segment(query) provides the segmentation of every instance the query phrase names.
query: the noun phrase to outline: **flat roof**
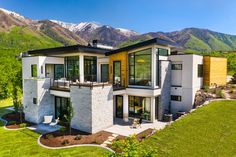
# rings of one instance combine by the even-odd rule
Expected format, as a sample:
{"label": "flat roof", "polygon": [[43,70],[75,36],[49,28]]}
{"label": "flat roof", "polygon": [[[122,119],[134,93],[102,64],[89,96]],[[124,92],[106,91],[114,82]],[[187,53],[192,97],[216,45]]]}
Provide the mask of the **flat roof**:
{"label": "flat roof", "polygon": [[154,38],[150,40],[148,40],[141,42],[131,45],[117,49],[113,50],[110,51],[105,53],[107,55],[109,55],[124,51],[127,51],[137,48],[150,45],[153,44],[164,46],[173,47],[179,47],[179,45],[174,42],[159,38]]}
{"label": "flat roof", "polygon": [[27,52],[30,55],[50,55],[61,54],[69,52],[73,52],[82,51],[91,53],[104,54],[109,51],[111,50],[107,49],[101,48],[90,46],[81,45],[77,44],[79,45],[66,46],[51,48],[41,49],[35,50],[31,50]]}

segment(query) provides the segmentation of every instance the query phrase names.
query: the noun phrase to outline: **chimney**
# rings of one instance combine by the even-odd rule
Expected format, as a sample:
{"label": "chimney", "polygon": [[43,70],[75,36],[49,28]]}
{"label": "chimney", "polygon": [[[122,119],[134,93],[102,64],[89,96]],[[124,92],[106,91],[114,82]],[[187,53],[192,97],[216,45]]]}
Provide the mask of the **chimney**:
{"label": "chimney", "polygon": [[99,40],[93,40],[92,42],[92,46],[95,47],[97,47],[98,41]]}

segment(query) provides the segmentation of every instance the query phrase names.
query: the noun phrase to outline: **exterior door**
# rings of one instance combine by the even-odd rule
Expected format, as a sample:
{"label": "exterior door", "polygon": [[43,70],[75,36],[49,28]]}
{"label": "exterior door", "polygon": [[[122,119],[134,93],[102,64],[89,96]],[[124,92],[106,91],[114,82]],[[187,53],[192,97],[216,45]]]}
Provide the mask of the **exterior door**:
{"label": "exterior door", "polygon": [[117,95],[116,98],[116,117],[119,118],[123,118],[123,96],[121,96]]}
{"label": "exterior door", "polygon": [[119,86],[121,86],[121,62],[119,61],[114,61],[113,64],[113,84]]}

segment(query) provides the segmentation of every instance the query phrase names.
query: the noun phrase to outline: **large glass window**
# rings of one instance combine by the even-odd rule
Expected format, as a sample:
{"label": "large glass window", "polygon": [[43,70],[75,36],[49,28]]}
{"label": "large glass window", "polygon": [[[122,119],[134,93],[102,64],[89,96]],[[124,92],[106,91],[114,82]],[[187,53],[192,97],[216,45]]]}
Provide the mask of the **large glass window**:
{"label": "large glass window", "polygon": [[203,65],[202,64],[198,64],[198,77],[203,77]]}
{"label": "large glass window", "polygon": [[67,57],[65,58],[66,66],[66,77],[71,80],[74,80],[79,79],[79,56],[74,56],[72,57]]}
{"label": "large glass window", "polygon": [[101,64],[101,82],[108,82],[109,78],[109,64]]}
{"label": "large glass window", "polygon": [[62,64],[55,64],[54,67],[54,79],[59,79],[64,77],[64,65]]}
{"label": "large glass window", "polygon": [[157,48],[158,54],[161,56],[168,56],[169,54],[168,55],[168,50],[166,49],[161,48]]}
{"label": "large glass window", "polygon": [[182,70],[182,64],[172,64],[171,66],[171,70]]}
{"label": "large glass window", "polygon": [[149,98],[133,96],[129,96],[129,117],[141,118],[139,117],[141,117],[147,120],[150,120],[151,116],[150,117],[151,113],[151,99]]}
{"label": "large glass window", "polygon": [[113,84],[117,86],[120,86],[121,84],[121,62],[119,61],[113,61]]}
{"label": "large glass window", "polygon": [[89,81],[93,82],[97,81],[97,57],[87,56],[85,56],[84,59],[84,79],[85,81]]}
{"label": "large glass window", "polygon": [[37,66],[38,65],[35,64],[31,65],[31,77],[37,77]]}
{"label": "large glass window", "polygon": [[151,62],[152,64],[151,57],[151,49],[148,49],[144,50],[132,53],[129,54],[129,84],[132,85],[149,86],[151,86]]}

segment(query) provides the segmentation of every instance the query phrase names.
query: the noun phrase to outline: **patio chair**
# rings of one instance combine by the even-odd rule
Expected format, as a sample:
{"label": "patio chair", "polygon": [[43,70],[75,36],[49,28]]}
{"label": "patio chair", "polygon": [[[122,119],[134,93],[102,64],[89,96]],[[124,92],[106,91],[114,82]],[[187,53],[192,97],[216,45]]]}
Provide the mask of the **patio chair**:
{"label": "patio chair", "polygon": [[143,121],[143,118],[141,117],[138,122],[137,127],[138,125],[141,129],[141,125]]}
{"label": "patio chair", "polygon": [[54,121],[56,122],[52,122],[48,125],[55,127],[59,122],[59,118],[58,118]]}
{"label": "patio chair", "polygon": [[134,119],[132,124],[131,128],[137,128],[138,124],[138,120],[136,119]]}
{"label": "patio chair", "polygon": [[43,124],[50,124],[52,121],[53,116],[44,116],[44,119]]}

